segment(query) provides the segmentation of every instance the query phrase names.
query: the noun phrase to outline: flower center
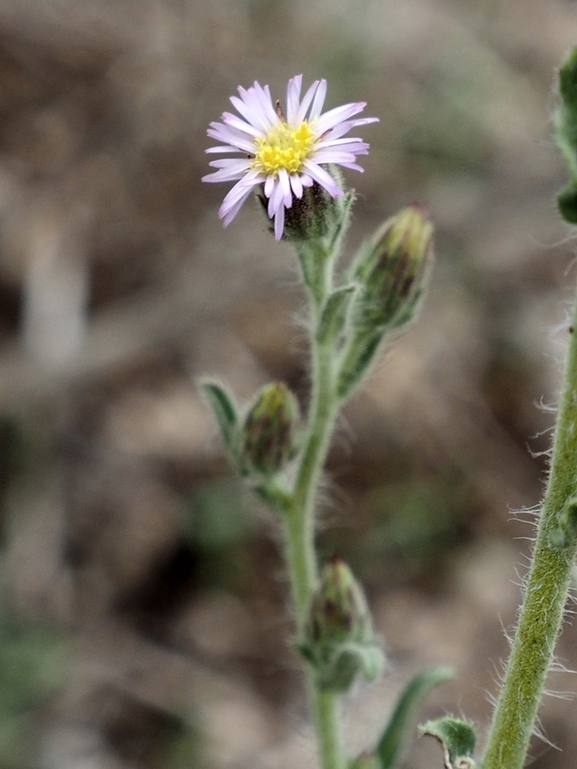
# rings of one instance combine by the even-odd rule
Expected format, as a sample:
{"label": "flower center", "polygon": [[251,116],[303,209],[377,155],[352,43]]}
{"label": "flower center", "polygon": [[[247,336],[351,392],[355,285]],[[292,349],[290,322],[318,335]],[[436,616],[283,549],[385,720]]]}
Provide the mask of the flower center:
{"label": "flower center", "polygon": [[269,132],[266,137],[256,140],[258,149],[252,162],[252,167],[267,175],[277,176],[280,169],[285,169],[290,174],[300,172],[303,163],[310,155],[314,141],[313,133],[308,123],[304,121],[297,127],[291,126],[283,121]]}

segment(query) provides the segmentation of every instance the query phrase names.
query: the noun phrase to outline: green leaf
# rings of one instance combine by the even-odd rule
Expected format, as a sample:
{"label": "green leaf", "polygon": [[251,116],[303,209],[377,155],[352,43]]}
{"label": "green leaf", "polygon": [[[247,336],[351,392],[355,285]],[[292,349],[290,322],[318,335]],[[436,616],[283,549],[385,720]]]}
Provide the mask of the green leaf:
{"label": "green leaf", "polygon": [[293,495],[281,479],[275,478],[266,480],[251,487],[264,503],[277,512],[284,514],[288,514],[292,509],[294,499]]}
{"label": "green leaf", "polygon": [[442,667],[437,667],[422,672],[414,676],[409,682],[401,694],[391,717],[377,745],[375,752],[380,760],[380,769],[391,769],[398,764],[401,758],[417,709],[429,692],[437,686],[452,679],[454,674],[450,668]]}
{"label": "green leaf", "polygon": [[346,398],[367,372],[374,360],[378,349],[385,336],[385,330],[371,331],[366,334],[363,330],[350,339],[345,350],[341,364],[337,385],[337,395],[342,399]]}
{"label": "green leaf", "polygon": [[360,674],[366,681],[373,681],[377,679],[382,671],[384,663],[384,655],[381,648],[375,643],[368,643],[364,644],[351,642],[342,645],[326,660],[319,662],[315,649],[304,643],[296,647],[303,657],[309,661],[315,670],[315,677],[320,688],[326,691],[342,693],[348,692]]}
{"label": "green leaf", "polygon": [[345,327],[351,302],[354,297],[355,293],[359,288],[355,283],[346,285],[335,290],[328,298],[323,309],[316,334],[318,343],[328,343],[336,341],[343,331]]}
{"label": "green leaf", "polygon": [[572,224],[577,224],[577,187],[574,183],[570,183],[558,194],[557,203],[559,210],[563,218],[568,222]]}
{"label": "green leaf", "polygon": [[568,168],[571,180],[558,196],[557,202],[560,213],[565,220],[573,224],[577,224],[577,48],[573,48],[567,57],[559,72],[559,93],[561,97],[561,103],[555,114],[555,137],[558,149],[563,156]]}
{"label": "green leaf", "polygon": [[234,439],[235,431],[238,421],[238,413],[232,397],[228,392],[223,385],[213,380],[204,379],[200,382],[200,386],[215,416],[221,435],[226,446],[231,453],[234,453]]}
{"label": "green leaf", "polygon": [[568,108],[577,110],[577,46],[570,51],[559,72],[559,91],[563,98],[564,102]]}
{"label": "green leaf", "polygon": [[473,757],[477,736],[474,728],[471,724],[453,717],[445,717],[440,719],[429,721],[419,727],[420,734],[434,736],[442,744],[444,755],[444,761],[446,769],[474,769],[475,765]]}

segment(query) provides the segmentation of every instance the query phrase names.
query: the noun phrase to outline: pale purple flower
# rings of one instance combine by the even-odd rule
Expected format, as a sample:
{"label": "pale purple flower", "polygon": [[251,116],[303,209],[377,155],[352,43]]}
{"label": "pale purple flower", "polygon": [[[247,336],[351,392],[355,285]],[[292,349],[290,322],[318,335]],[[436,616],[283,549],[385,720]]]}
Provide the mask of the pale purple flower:
{"label": "pale purple flower", "polygon": [[257,82],[248,89],[238,88],[240,97],[232,96],[230,100],[241,117],[228,112],[223,113],[221,122],[211,122],[207,134],[222,144],[209,148],[207,154],[240,153],[240,157],[213,160],[209,165],[219,170],[202,177],[207,182],[237,182],[224,198],[218,214],[226,228],[253,190],[260,185],[268,204],[268,216],[274,219],[275,239],[280,240],[284,231],[285,209],[291,208],[294,197],[301,199],[305,187],[318,183],[335,199],[345,193],[324,166],[332,164],[363,171],[356,162],[356,156],[368,153],[369,145],[359,138],[343,137],[354,127],[376,122],[378,118],[350,119],[365,108],[365,102],[350,103],[322,113],[327,87],[325,79],[314,81],[301,100],[302,74],[290,79],[287,88],[286,116],[282,111],[279,102],[273,103],[268,84],[263,87]]}

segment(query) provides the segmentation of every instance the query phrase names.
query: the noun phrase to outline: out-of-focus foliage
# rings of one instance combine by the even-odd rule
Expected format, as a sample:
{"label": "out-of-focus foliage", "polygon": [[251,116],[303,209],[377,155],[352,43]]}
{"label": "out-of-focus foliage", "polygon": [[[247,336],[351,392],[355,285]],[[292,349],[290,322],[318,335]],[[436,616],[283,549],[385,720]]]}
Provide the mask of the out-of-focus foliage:
{"label": "out-of-focus foliage", "polygon": [[9,618],[3,617],[0,626],[0,767],[27,767],[34,765],[39,745],[37,722],[45,704],[61,687],[66,668],[64,663],[65,649],[58,635],[41,626],[30,626],[14,624]]}

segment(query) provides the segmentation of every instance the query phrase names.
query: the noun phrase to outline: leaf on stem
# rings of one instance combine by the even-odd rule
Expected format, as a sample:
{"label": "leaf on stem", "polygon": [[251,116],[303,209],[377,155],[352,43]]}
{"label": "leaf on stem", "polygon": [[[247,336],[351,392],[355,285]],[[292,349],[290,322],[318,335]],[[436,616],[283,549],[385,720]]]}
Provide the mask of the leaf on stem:
{"label": "leaf on stem", "polygon": [[555,114],[555,135],[557,146],[564,158],[569,170],[571,181],[559,194],[557,200],[559,211],[565,220],[573,224],[577,223],[577,48],[573,48],[567,57],[559,72],[559,93],[561,97],[561,103]]}
{"label": "leaf on stem", "polygon": [[329,296],[323,309],[316,333],[317,340],[320,344],[336,342],[346,326],[350,307],[355,294],[358,290],[358,286],[353,283],[338,288]]}
{"label": "leaf on stem", "polygon": [[265,479],[261,482],[254,485],[252,489],[263,502],[269,507],[275,511],[284,514],[289,514],[293,508],[294,500],[294,496],[283,481],[279,477]]}
{"label": "leaf on stem", "polygon": [[477,735],[473,726],[469,723],[453,717],[445,717],[440,719],[429,721],[419,727],[420,734],[435,737],[441,744],[443,749],[445,769],[475,769],[475,762],[473,758]]}
{"label": "leaf on stem", "polygon": [[234,455],[234,444],[235,432],[238,421],[238,414],[236,406],[232,397],[223,385],[218,382],[213,380],[205,379],[200,382],[200,386],[214,414],[223,440],[228,450]]}
{"label": "leaf on stem", "polygon": [[377,745],[375,752],[380,761],[380,769],[392,769],[400,762],[416,712],[424,699],[435,687],[452,679],[454,674],[450,668],[444,667],[436,667],[419,673],[411,679],[401,694],[388,723]]}

